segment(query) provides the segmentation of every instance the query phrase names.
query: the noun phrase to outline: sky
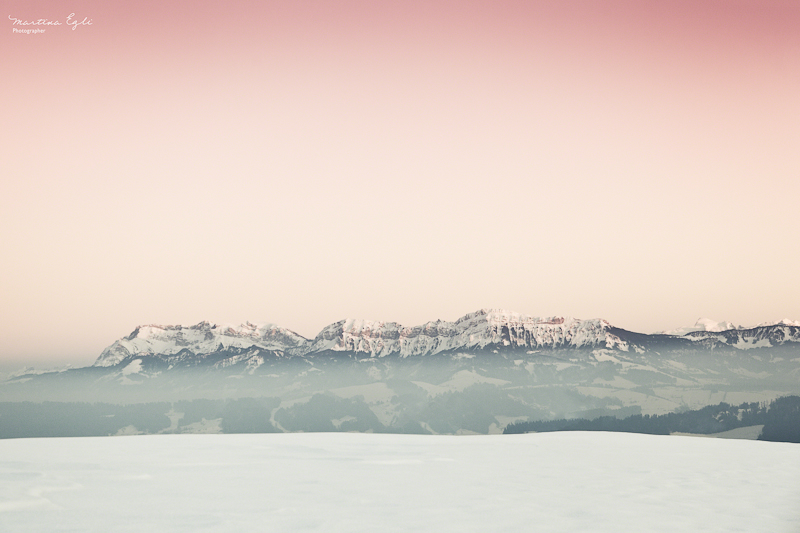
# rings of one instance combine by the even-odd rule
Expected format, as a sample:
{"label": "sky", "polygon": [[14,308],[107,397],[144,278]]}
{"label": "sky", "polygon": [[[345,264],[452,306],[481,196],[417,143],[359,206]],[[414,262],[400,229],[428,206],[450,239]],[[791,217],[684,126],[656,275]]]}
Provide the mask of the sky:
{"label": "sky", "polygon": [[139,2],[2,0],[0,58],[3,125],[0,140],[0,368],[52,364],[90,365],[105,347],[142,324],[275,323],[312,338],[326,325],[345,318],[392,321],[411,326],[438,319],[453,321],[480,308],[503,308],[535,316],[602,318],[621,328],[647,333],[690,325],[701,316],[746,325],[785,318],[800,319],[798,203],[800,182],[800,3],[779,0],[605,1],[323,1]]}

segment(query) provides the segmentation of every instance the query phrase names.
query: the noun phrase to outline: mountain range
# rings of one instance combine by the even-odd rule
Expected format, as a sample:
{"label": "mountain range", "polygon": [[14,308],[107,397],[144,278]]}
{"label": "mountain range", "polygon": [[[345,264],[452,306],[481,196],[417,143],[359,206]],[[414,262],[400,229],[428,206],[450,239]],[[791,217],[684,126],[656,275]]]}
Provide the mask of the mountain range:
{"label": "mountain range", "polygon": [[[267,418],[257,423],[275,430],[314,430],[405,431],[439,433],[498,432],[511,423],[522,421],[661,414],[721,403],[768,402],[781,396],[800,393],[800,323],[788,319],[744,328],[701,318],[693,327],[651,335],[618,328],[601,319],[582,320],[566,317],[538,318],[510,311],[483,309],[450,322],[439,320],[410,328],[396,323],[347,319],[328,325],[311,340],[274,324],[226,326],[202,322],[193,326],[141,325],[103,350],[93,366],[46,373],[19,373],[0,383],[0,401],[106,402],[126,405],[158,401],[181,405],[202,400],[262,398]],[[214,431],[222,413],[178,413],[193,431]]]}
{"label": "mountain range", "polygon": [[[137,357],[153,357],[175,364],[196,364],[209,360],[222,367],[244,363],[252,367],[262,365],[265,358],[312,357],[335,351],[356,358],[432,356],[436,354],[493,349],[605,349],[641,353],[653,349],[709,349],[734,348],[740,350],[800,343],[800,321],[784,320],[748,328],[701,319],[691,328],[647,335],[618,328],[601,319],[581,320],[568,317],[538,318],[506,310],[485,309],[465,315],[454,322],[436,321],[413,327],[403,326],[397,323],[347,319],[328,325],[313,339],[307,339],[292,331],[273,324],[259,325],[248,323],[235,327],[202,322],[193,326],[139,326],[129,335],[116,341],[102,352],[93,366],[112,367]],[[221,360],[213,355],[232,352],[236,354]]]}

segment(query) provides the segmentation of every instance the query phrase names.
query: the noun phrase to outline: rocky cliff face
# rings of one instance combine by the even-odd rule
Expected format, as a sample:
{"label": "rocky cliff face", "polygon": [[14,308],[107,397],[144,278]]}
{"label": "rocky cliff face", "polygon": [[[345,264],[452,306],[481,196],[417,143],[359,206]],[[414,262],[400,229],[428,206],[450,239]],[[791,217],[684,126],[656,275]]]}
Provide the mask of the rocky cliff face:
{"label": "rocky cliff face", "polygon": [[138,356],[154,356],[165,358],[184,352],[200,356],[224,350],[257,348],[287,355],[292,355],[303,352],[308,343],[307,339],[289,330],[272,324],[258,325],[247,323],[237,327],[223,326],[202,322],[193,326],[165,326],[153,325],[139,326],[128,336],[118,340],[104,350],[93,366],[103,367],[114,366],[128,358]]}
{"label": "rocky cliff face", "polygon": [[609,331],[610,325],[605,320],[580,320],[562,317],[537,318],[509,311],[484,309],[464,316],[454,322],[436,321],[409,328],[396,323],[347,319],[327,326],[311,341],[289,330],[272,324],[264,325],[245,324],[237,327],[215,325],[205,322],[190,327],[149,325],[136,328],[130,335],[117,341],[103,351],[94,366],[114,366],[128,358],[138,356],[153,356],[164,358],[181,354],[184,360],[189,353],[201,357],[215,352],[256,348],[288,356],[309,355],[330,351],[375,357],[396,356],[405,357],[430,355],[447,351],[485,349],[497,346],[534,349],[579,348],[600,347],[628,350],[628,343]]}
{"label": "rocky cliff face", "polygon": [[103,351],[94,366],[110,367],[136,356],[151,356],[166,360],[177,358],[183,361],[193,358],[206,359],[210,354],[231,353],[240,358],[245,353],[287,357],[312,357],[316,354],[335,352],[357,357],[417,357],[446,352],[510,348],[531,350],[584,349],[609,349],[624,352],[643,352],[654,346],[665,347],[671,338],[677,346],[704,349],[724,347],[743,349],[778,346],[790,342],[800,343],[800,325],[787,321],[745,329],[691,331],[683,335],[649,335],[632,333],[612,326],[602,319],[582,320],[566,317],[539,318],[504,310],[484,309],[465,315],[454,322],[436,321],[413,327],[403,326],[397,323],[346,319],[327,326],[312,341],[274,324],[258,325],[247,323],[236,327],[215,325],[205,322],[192,326],[141,326]]}
{"label": "rocky cliff face", "polygon": [[800,343],[800,326],[788,321],[782,321],[774,324],[759,326],[752,328],[740,328],[717,332],[698,331],[689,333],[685,337],[700,344],[726,345],[737,349],[744,350],[755,348],[768,348],[783,345],[787,343]]}
{"label": "rocky cliff face", "polygon": [[580,320],[562,317],[539,318],[502,310],[481,310],[462,317],[454,322],[437,321],[414,327],[405,327],[393,322],[376,322],[349,320],[340,321],[325,328],[313,341],[309,349],[309,353],[328,351],[352,352],[377,357],[396,355],[402,357],[430,355],[446,351],[483,349],[498,346],[537,349],[600,347],[627,349],[627,343],[609,331],[610,325],[605,320]]}

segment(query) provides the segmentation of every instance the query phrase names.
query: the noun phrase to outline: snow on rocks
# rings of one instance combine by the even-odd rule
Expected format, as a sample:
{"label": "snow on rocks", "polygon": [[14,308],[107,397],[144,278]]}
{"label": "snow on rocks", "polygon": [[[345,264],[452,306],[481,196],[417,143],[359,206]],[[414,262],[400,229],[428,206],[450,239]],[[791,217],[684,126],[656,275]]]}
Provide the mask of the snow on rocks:
{"label": "snow on rocks", "polygon": [[347,319],[328,326],[314,339],[308,353],[322,352],[327,350],[352,352],[367,354],[371,357],[383,357],[391,354],[403,357],[432,354],[461,349],[482,349],[492,346],[566,348],[574,348],[624,344],[619,338],[609,332],[609,324],[603,320],[579,320],[567,317],[538,318],[504,310],[485,309],[465,315],[454,322],[436,321],[413,327],[405,327],[394,322],[375,322]]}
{"label": "snow on rocks", "polygon": [[[175,357],[183,358],[206,355],[226,350],[261,349],[288,356],[305,356],[330,351],[368,357],[397,356],[401,357],[424,356],[444,352],[507,348],[542,349],[606,349],[642,353],[644,345],[634,338],[647,339],[646,334],[630,336],[601,319],[581,320],[569,317],[535,317],[500,309],[482,309],[450,322],[439,320],[411,327],[392,322],[347,319],[328,325],[311,341],[287,329],[271,324],[256,325],[248,322],[239,326],[217,325],[205,321],[191,327],[149,325],[137,327],[130,335],[117,341],[103,351],[93,366],[107,367],[115,366],[132,357],[140,356]],[[800,342],[800,321],[783,320],[749,329],[709,319],[699,319],[693,327],[677,329],[661,333],[693,341],[710,341],[741,349],[779,345],[788,342]]]}
{"label": "snow on rocks", "polygon": [[139,326],[128,336],[120,339],[104,350],[94,365],[102,367],[115,366],[129,357],[145,355],[168,356],[174,355],[184,350],[188,350],[197,355],[212,353],[223,349],[255,347],[270,350],[285,352],[303,348],[308,341],[299,335],[287,329],[271,324],[256,325],[249,322],[240,326],[218,325],[207,322],[202,322],[193,326],[165,326],[153,325]]}

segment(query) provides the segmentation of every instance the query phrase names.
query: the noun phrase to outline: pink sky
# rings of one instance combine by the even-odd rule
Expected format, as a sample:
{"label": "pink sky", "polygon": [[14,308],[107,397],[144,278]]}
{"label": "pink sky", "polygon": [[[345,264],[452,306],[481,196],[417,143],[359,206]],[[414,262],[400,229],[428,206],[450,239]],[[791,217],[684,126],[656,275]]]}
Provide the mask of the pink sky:
{"label": "pink sky", "polygon": [[[327,2],[317,1],[204,3],[184,2],[6,1],[0,41],[4,127],[0,131],[0,266],[0,367],[54,361],[88,365],[110,343],[142,324],[274,322],[308,336],[342,317],[397,321],[411,326],[435,319],[452,320],[482,307],[501,307],[532,315],[606,319],[622,328],[646,332],[688,325],[702,315],[743,324],[800,316],[797,198],[800,190],[800,3],[775,1],[607,2]],[[72,12],[93,22],[82,27],[50,26],[37,35],[15,34],[12,18],[63,20]]]}

